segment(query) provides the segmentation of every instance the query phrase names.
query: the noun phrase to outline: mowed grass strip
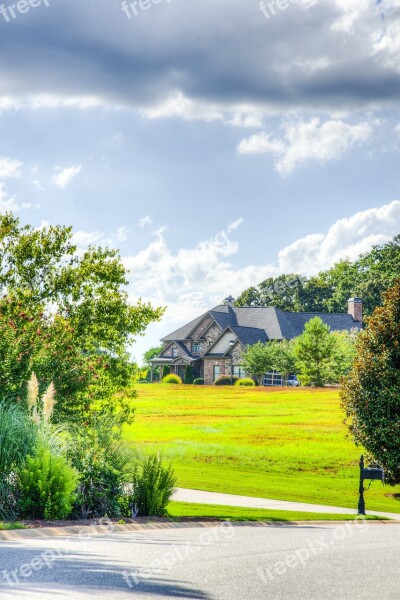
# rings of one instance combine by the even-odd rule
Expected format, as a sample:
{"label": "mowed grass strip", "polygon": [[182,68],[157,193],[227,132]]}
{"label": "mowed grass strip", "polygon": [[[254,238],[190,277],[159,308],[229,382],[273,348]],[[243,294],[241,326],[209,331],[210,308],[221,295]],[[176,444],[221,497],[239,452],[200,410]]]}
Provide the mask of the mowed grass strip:
{"label": "mowed grass strip", "polygon": [[[237,521],[277,521],[281,522],[308,521],[352,521],[358,518],[356,515],[347,515],[323,513],[312,513],[293,511],[256,509],[239,507],[230,507],[218,505],[213,505],[197,504],[177,502],[171,502],[168,506],[168,513],[170,517],[175,518],[211,519]],[[374,515],[367,515],[366,520],[387,520]]]}
{"label": "mowed grass strip", "polygon": [[[125,438],[147,453],[161,450],[165,458],[173,463],[178,479],[178,486],[203,490],[355,508],[357,504],[358,484],[358,462],[362,449],[357,447],[348,439],[341,409],[338,389],[300,389],[181,386],[148,384],[137,386],[138,393],[135,423],[125,429]],[[367,509],[400,513],[400,502],[392,496],[400,493],[400,486],[393,488],[374,481],[366,495]]]}

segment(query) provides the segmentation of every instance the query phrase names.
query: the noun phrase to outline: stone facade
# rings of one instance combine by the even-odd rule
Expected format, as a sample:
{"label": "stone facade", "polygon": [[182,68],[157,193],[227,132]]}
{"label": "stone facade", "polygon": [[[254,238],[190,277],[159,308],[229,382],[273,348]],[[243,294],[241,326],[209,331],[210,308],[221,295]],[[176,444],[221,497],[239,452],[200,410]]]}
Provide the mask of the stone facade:
{"label": "stone facade", "polygon": [[219,366],[221,375],[231,375],[231,359],[223,357],[217,357],[213,358],[204,358],[204,383],[207,385],[212,385],[214,382],[214,366]]}
{"label": "stone facade", "polygon": [[193,331],[190,337],[194,340],[199,340],[207,329],[213,322],[213,319],[210,317],[205,317],[197,326]]}
{"label": "stone facade", "polygon": [[214,366],[220,366],[220,375],[231,375],[232,366],[241,366],[242,356],[244,349],[240,343],[237,343],[234,347],[232,353],[232,360],[231,356],[217,357],[204,357],[204,381],[206,385],[212,385],[214,382]]}
{"label": "stone facade", "polygon": [[221,328],[215,323],[205,331],[204,338],[200,340],[200,355],[204,354],[214,341],[218,338],[221,333]]}

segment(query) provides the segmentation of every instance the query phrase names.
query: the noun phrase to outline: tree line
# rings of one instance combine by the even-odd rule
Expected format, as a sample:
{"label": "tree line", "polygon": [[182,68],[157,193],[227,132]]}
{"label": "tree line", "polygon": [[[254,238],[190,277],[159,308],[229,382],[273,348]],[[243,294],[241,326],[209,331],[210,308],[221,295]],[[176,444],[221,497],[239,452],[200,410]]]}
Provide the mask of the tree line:
{"label": "tree line", "polygon": [[236,301],[236,306],[273,306],[284,311],[341,313],[347,311],[347,302],[350,297],[357,296],[363,298],[363,308],[365,316],[371,315],[375,308],[382,304],[382,293],[393,286],[400,274],[400,235],[396,235],[389,243],[374,246],[370,251],[362,254],[354,261],[347,259],[341,260],[332,267],[311,277],[307,277],[297,274],[283,274],[275,278],[270,277],[258,284],[243,291]]}

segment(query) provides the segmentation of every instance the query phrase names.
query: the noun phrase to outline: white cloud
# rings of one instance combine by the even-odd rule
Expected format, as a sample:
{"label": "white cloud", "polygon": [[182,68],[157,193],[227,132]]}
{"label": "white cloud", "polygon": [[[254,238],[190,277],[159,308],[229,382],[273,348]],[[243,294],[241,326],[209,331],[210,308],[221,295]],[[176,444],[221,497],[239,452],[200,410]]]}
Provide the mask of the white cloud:
{"label": "white cloud", "polygon": [[[82,165],[76,165],[60,170],[55,174],[53,176],[51,180],[54,185],[60,189],[65,189],[76,176],[80,173],[82,169]],[[61,168],[57,167],[56,166],[56,170]]]}
{"label": "white cloud", "polygon": [[308,121],[286,122],[283,127],[284,131],[283,139],[274,139],[265,132],[254,135],[247,139],[243,139],[238,146],[239,154],[254,154],[267,153],[275,155],[275,168],[282,175],[290,174],[295,169],[304,163],[315,162],[323,164],[336,160],[356,145],[366,142],[373,132],[370,123],[363,122],[352,126],[340,120],[331,120],[321,123],[320,119],[315,117]]}
{"label": "white cloud", "polygon": [[14,178],[19,178],[21,174],[20,168],[23,164],[19,161],[6,157],[0,156],[0,211],[4,212],[11,211],[18,211],[20,208],[14,196],[9,196],[5,187],[5,181]]}
{"label": "white cloud", "polygon": [[130,230],[127,226],[121,226],[115,231],[110,233],[106,233],[99,231],[94,231],[90,232],[84,231],[78,231],[73,234],[72,242],[82,250],[86,249],[89,245],[97,245],[113,247],[117,247],[121,243],[126,242],[129,236]]}
{"label": "white cloud", "polygon": [[357,213],[351,217],[339,220],[324,234],[308,235],[285,248],[279,254],[279,267],[281,272],[301,271],[302,274],[314,274],[347,257],[354,259],[361,253],[368,251],[373,245],[387,242],[395,235],[400,233],[400,201],[394,201],[389,204]]}
{"label": "white cloud", "polygon": [[153,223],[152,217],[149,215],[147,215],[140,219],[140,220],[138,224],[138,227],[142,229],[146,227],[148,225],[152,225]]}
{"label": "white cloud", "polygon": [[202,121],[206,122],[219,121],[235,127],[258,127],[262,126],[263,118],[263,111],[253,105],[238,104],[228,107],[221,104],[191,99],[179,91],[173,94],[159,102],[139,112],[150,119],[180,118],[187,121]]}
{"label": "white cloud", "polygon": [[134,350],[137,357],[152,345],[156,345],[159,339],[218,303],[229,294],[238,295],[246,288],[257,284],[268,276],[294,272],[305,275],[311,275],[329,267],[339,260],[348,257],[354,259],[361,253],[370,250],[373,245],[384,243],[400,232],[400,200],[380,207],[367,210],[337,221],[327,232],[307,235],[279,251],[275,263],[238,267],[235,259],[240,251],[239,244],[228,235],[236,229],[230,226],[213,237],[200,242],[194,248],[182,248],[176,252],[171,251],[163,231],[158,232],[155,240],[137,255],[124,257],[124,263],[130,270],[130,295],[133,300],[141,299],[150,301],[155,305],[168,307],[161,324],[154,324],[149,328],[143,341],[138,340]]}

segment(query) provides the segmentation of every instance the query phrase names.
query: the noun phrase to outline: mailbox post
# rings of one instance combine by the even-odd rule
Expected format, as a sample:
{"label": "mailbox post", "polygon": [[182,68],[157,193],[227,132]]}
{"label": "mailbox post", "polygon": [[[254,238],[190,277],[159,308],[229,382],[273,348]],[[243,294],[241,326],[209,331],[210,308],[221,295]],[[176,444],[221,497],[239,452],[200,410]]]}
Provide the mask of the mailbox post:
{"label": "mailbox post", "polygon": [[384,472],[382,468],[377,467],[369,468],[365,468],[364,463],[364,457],[365,456],[361,455],[359,464],[360,468],[359,500],[358,505],[358,514],[362,515],[366,514],[365,510],[364,487],[364,480],[378,480],[384,483]]}
{"label": "mailbox post", "polygon": [[362,515],[366,515],[365,509],[364,488],[364,480],[363,476],[364,466],[364,457],[365,456],[361,455],[359,466],[360,466],[360,474],[359,493],[358,510],[358,514]]}

